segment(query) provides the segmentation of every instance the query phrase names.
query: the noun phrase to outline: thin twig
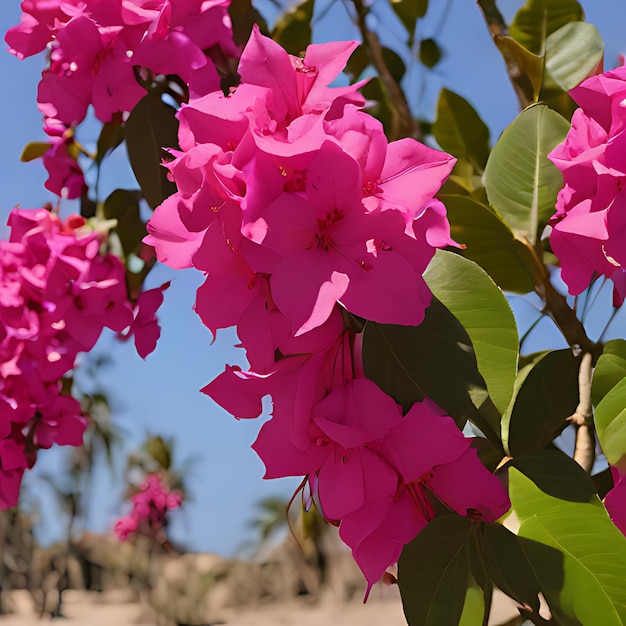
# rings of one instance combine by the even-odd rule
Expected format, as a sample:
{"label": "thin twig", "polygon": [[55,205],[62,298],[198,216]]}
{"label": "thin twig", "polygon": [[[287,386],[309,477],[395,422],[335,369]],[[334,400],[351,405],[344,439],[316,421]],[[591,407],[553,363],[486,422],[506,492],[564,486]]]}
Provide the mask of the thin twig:
{"label": "thin twig", "polygon": [[376,33],[368,29],[366,22],[368,10],[364,5],[362,0],[351,0],[357,12],[357,24],[371,61],[386,89],[390,98],[392,107],[392,118],[391,139],[397,139],[405,137],[412,137],[418,140],[421,136],[421,129],[415,122],[411,113],[407,100],[403,91],[392,75],[385,62],[380,41]]}
{"label": "thin twig", "polygon": [[576,426],[576,433],[574,459],[590,474],[595,461],[595,438],[591,392],[593,365],[593,355],[589,352],[585,352],[582,356],[579,372],[578,382],[579,386],[579,403],[574,414],[567,419]]}

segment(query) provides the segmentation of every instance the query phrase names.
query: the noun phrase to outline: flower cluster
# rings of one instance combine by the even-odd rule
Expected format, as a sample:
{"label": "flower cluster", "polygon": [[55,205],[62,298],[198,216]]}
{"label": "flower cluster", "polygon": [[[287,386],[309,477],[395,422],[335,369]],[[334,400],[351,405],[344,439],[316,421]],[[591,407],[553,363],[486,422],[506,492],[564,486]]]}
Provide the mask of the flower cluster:
{"label": "flower cluster", "polygon": [[621,67],[590,78],[569,93],[580,106],[573,115],[571,129],[565,141],[554,149],[549,156],[563,174],[565,184],[558,197],[555,214],[551,221],[552,229],[550,240],[552,248],[560,260],[563,278],[573,296],[582,293],[596,277],[603,276],[612,280],[614,285],[614,305],[621,305],[626,295],[626,200],[623,189],[626,178],[626,67]]}
{"label": "flower cluster", "polygon": [[[44,130],[51,138],[52,146],[44,163],[50,174],[46,186],[54,192],[72,198],[78,197],[83,189],[82,173],[75,160],[67,155],[66,131],[75,127],[84,119],[90,103],[97,118],[103,122],[110,122],[116,114],[129,112],[146,93],[135,77],[136,68],[148,68],[153,75],[179,75],[193,95],[202,95],[218,88],[220,79],[212,58],[237,57],[238,51],[232,41],[232,28],[227,9],[230,0],[92,0],[88,3],[77,0],[23,0],[21,5],[23,13],[19,24],[8,31],[5,38],[12,53],[22,58],[47,50],[49,65],[44,71],[38,89],[37,101],[44,118]],[[63,170],[58,160],[59,153],[66,157]],[[60,187],[64,177],[63,171],[72,178]]]}
{"label": "flower cluster", "polygon": [[[91,350],[105,327],[119,332],[129,327],[136,333],[139,345],[146,349],[156,343],[153,328],[134,322],[145,315],[128,303],[124,267],[116,256],[100,253],[103,235],[92,230],[80,216],[72,216],[62,222],[56,215],[45,209],[29,210],[15,208],[9,216],[10,240],[0,242],[0,508],[16,506],[24,470],[34,465],[38,449],[59,445],[81,445],[86,423],[79,402],[62,392],[62,377],[74,368],[78,353]],[[148,328],[148,336],[142,337],[143,328]]]}
{"label": "flower cluster", "polygon": [[452,244],[444,206],[433,197],[452,169],[454,158],[409,139],[388,143],[380,123],[360,109],[365,104],[357,85],[330,88],[357,44],[342,42],[309,46],[302,58],[293,57],[255,28],[238,65],[242,83],[227,96],[217,92],[193,99],[179,111],[179,150],[167,166],[179,190],[154,211],[145,241],[155,247],[158,259],[174,268],[194,267],[208,274],[198,291],[195,309],[211,332],[234,325],[251,368],[245,372],[230,366],[203,390],[238,419],[260,416],[263,396],[270,394],[273,401],[272,419],[264,425],[254,446],[267,468],[266,477],[304,475],[326,520],[339,524],[342,538],[350,546],[371,587],[435,513],[433,502],[441,499],[449,508],[476,519],[495,520],[509,508],[508,496],[496,478],[485,469],[461,432],[431,401],[417,402],[405,417],[396,402],[364,376],[359,336],[352,328],[359,317],[386,324],[419,325],[433,296],[421,276],[437,248]]}
{"label": "flower cluster", "polygon": [[179,508],[183,501],[183,494],[176,490],[170,490],[167,484],[159,474],[150,474],[140,486],[138,491],[132,498],[133,507],[130,513],[117,521],[114,527],[114,532],[122,542],[127,540],[129,536],[139,533],[158,541],[163,541],[169,511]]}

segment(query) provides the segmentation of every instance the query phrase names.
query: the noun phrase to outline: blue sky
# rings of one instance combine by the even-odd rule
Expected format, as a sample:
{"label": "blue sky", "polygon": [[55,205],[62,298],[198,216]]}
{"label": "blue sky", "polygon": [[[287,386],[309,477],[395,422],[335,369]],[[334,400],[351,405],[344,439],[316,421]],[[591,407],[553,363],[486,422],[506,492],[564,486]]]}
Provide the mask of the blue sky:
{"label": "blue sky", "polygon": [[[114,420],[124,431],[124,446],[127,453],[139,445],[147,432],[176,438],[176,461],[195,459],[188,479],[192,498],[174,519],[173,536],[184,541],[191,549],[231,554],[253,537],[247,525],[254,514],[254,503],[266,495],[289,495],[299,480],[262,481],[263,465],[249,447],[260,427],[260,420],[237,422],[198,390],[224,369],[224,363],[244,363],[242,352],[233,347],[238,340],[232,331],[223,331],[212,345],[211,336],[191,310],[195,290],[202,280],[195,271],[175,272],[161,266],[149,276],[148,287],[173,279],[160,314],[163,330],[157,350],[144,362],[134,352],[131,345],[120,344],[105,336],[97,349],[113,357],[114,365],[101,373],[114,411]],[[432,14],[419,25],[421,37],[436,36],[446,55],[433,72],[415,67],[407,87],[409,98],[421,115],[432,120],[438,91],[443,85],[469,99],[490,126],[493,142],[517,113],[515,97],[506,77],[504,65],[492,43],[474,0],[451,0],[445,16],[436,12],[446,10],[445,2],[432,2]],[[36,86],[44,59],[38,56],[21,62],[6,53],[0,55],[0,71],[6,91],[0,103],[2,126],[0,217],[3,225],[12,206],[35,207],[56,199],[43,188],[45,177],[42,163],[19,163],[19,155],[26,142],[43,139],[40,116],[36,107]],[[598,27],[606,42],[606,68],[616,65],[619,52],[626,52],[623,25],[626,21],[626,5],[623,0],[583,1],[588,20]],[[94,530],[105,530],[120,513],[121,484],[101,469],[97,474],[89,523]],[[346,18],[342,3],[337,2],[315,29],[315,41],[358,38],[358,32]],[[106,164],[101,184],[104,192],[134,184],[121,149]],[[390,44],[403,32],[382,8],[383,2],[374,2],[374,11],[379,17],[383,40]],[[54,537],[61,527],[47,497],[41,500],[46,538]],[[19,21],[19,1],[4,0],[0,20],[2,32]],[[79,130],[79,139],[89,147],[97,137],[95,125]],[[498,4],[509,19],[522,2],[514,0],[502,0]],[[58,456],[42,454],[41,465],[51,471],[59,469]],[[523,320],[528,320],[529,304],[513,303]],[[544,341],[550,325],[535,333],[536,340]],[[40,498],[43,491],[37,487],[33,492]],[[423,80],[429,86],[422,95]],[[328,3],[318,1],[318,8]]]}

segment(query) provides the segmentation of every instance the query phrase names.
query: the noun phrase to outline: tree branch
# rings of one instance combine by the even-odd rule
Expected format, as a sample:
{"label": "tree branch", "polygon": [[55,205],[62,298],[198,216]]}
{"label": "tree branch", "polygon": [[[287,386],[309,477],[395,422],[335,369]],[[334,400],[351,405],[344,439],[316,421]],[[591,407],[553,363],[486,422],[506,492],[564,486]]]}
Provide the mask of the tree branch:
{"label": "tree branch", "polygon": [[567,420],[576,426],[576,433],[574,459],[590,474],[595,461],[595,436],[591,395],[593,364],[593,355],[589,352],[585,352],[582,357],[579,372],[579,403],[574,414]]}
{"label": "tree branch", "polygon": [[356,10],[358,27],[372,63],[384,85],[390,97],[392,106],[392,117],[391,140],[409,137],[420,140],[421,130],[414,120],[403,91],[390,72],[384,60],[381,44],[377,34],[367,28],[366,21],[368,10],[364,5],[362,0],[351,0]]}

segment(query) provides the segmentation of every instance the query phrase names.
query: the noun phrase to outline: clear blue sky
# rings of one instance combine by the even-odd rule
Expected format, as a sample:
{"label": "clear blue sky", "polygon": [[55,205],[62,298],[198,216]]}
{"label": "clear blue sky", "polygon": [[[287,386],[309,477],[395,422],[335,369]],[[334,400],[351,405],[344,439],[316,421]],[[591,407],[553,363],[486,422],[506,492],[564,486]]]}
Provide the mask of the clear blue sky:
{"label": "clear blue sky", "polygon": [[[163,266],[150,274],[148,287],[173,279],[160,314],[163,330],[156,352],[143,362],[128,345],[121,345],[106,337],[97,348],[113,356],[114,365],[102,374],[114,411],[114,419],[125,431],[124,447],[128,453],[139,445],[147,432],[176,437],[176,460],[196,459],[188,481],[193,499],[185,506],[186,512],[174,518],[173,535],[193,549],[229,555],[253,536],[246,525],[254,515],[254,503],[267,494],[289,496],[298,480],[262,481],[263,466],[249,447],[260,427],[260,421],[237,422],[198,390],[220,372],[226,362],[244,364],[242,352],[233,347],[237,340],[233,332],[223,331],[212,346],[210,334],[191,310],[195,290],[202,279],[192,271],[174,273]],[[444,85],[469,99],[488,123],[494,140],[516,114],[516,100],[507,80],[503,63],[492,43],[473,0],[452,0],[441,31],[442,15],[435,13],[447,3],[433,2],[432,14],[419,25],[421,37],[437,36],[446,54],[434,73],[419,69],[417,63],[406,92],[421,115],[432,119],[438,90]],[[2,130],[0,213],[2,225],[13,206],[36,207],[55,198],[44,189],[45,172],[41,163],[18,163],[20,151],[27,142],[42,139],[41,120],[35,104],[36,86],[44,59],[40,57],[20,62],[6,52],[0,56],[0,71],[6,91],[0,103]],[[616,65],[619,52],[626,52],[623,25],[626,21],[626,3],[622,0],[585,1],[586,17],[599,28],[606,42],[606,68]],[[105,530],[120,513],[121,483],[111,482],[106,471],[100,471],[92,498],[93,509],[89,525],[95,530]],[[358,38],[357,29],[346,20],[342,3],[337,2],[315,29],[315,41]],[[133,184],[121,150],[106,163],[102,187],[104,191]],[[0,18],[2,32],[19,21],[19,0],[4,0]],[[402,30],[379,9],[385,3],[375,1],[373,10],[382,17],[383,37],[389,45]],[[56,512],[45,497],[42,501],[46,537],[53,537],[60,528]],[[502,0],[498,4],[509,19],[522,1]],[[95,140],[95,126],[79,131],[79,139],[88,146]],[[58,459],[41,457],[42,465],[53,471],[59,464]],[[513,303],[517,313],[527,320],[528,305]],[[429,86],[420,98],[424,79]],[[323,8],[329,1],[316,3]]]}

